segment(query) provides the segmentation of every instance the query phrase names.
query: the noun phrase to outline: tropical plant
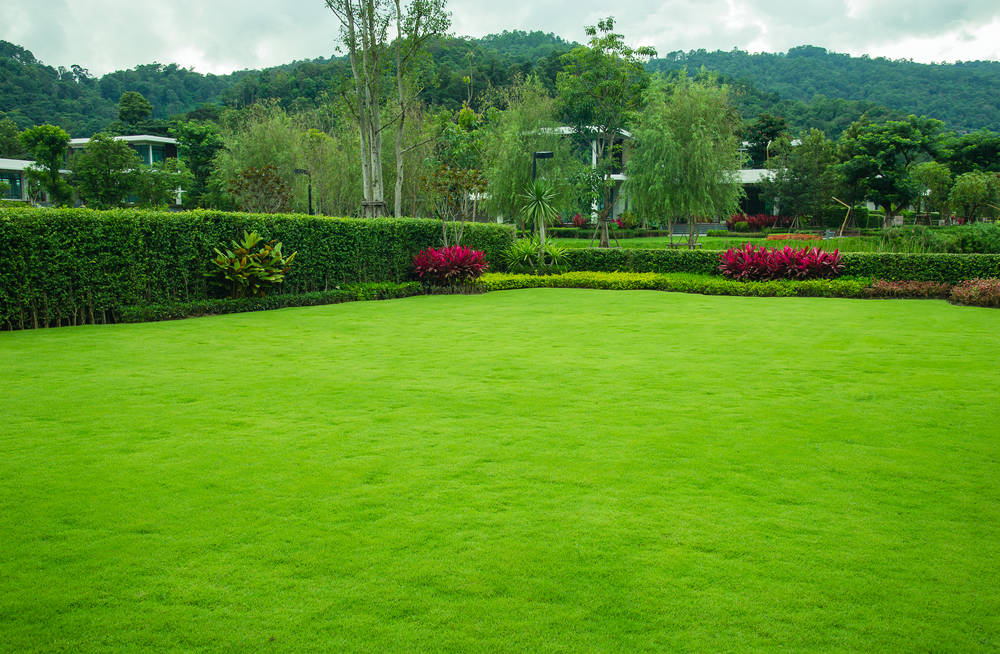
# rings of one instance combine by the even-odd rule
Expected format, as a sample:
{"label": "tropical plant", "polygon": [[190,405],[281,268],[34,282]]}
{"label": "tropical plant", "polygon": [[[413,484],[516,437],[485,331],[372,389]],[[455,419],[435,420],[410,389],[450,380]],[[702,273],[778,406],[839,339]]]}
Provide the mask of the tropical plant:
{"label": "tropical plant", "polygon": [[565,272],[566,268],[565,262],[566,250],[555,245],[550,242],[543,245],[537,238],[532,237],[518,240],[502,254],[503,260],[508,272],[527,274],[553,274]]}
{"label": "tropical plant", "polygon": [[486,261],[484,252],[458,245],[438,249],[428,248],[419,252],[413,259],[414,271],[420,279],[432,285],[443,286],[466,283],[475,279],[488,269],[489,265]]}
{"label": "tropical plant", "polygon": [[285,256],[282,252],[282,243],[273,240],[262,244],[263,238],[256,232],[244,232],[242,241],[232,240],[230,247],[215,248],[216,257],[211,260],[216,269],[205,275],[217,278],[226,287],[232,298],[265,296],[270,289],[283,282],[296,253]]}
{"label": "tropical plant", "polygon": [[556,195],[553,185],[545,179],[538,179],[526,184],[519,196],[523,203],[519,211],[525,223],[535,223],[540,245],[544,246],[546,241],[545,234],[545,227],[547,223],[553,222],[558,219],[559,213],[554,204]]}
{"label": "tropical plant", "polygon": [[831,253],[814,248],[798,250],[787,246],[779,250],[775,248],[769,249],[763,247],[757,248],[748,243],[739,248],[731,248],[719,256],[720,263],[719,270],[724,276],[741,281],[754,281],[784,279],[797,279],[830,278],[838,276],[844,270],[839,251],[835,250]]}

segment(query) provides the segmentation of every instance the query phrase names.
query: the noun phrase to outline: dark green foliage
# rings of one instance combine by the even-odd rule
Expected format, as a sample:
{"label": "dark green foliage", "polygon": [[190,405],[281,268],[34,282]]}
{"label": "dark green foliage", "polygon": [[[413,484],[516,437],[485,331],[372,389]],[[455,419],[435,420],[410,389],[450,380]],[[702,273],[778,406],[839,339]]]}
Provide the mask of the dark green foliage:
{"label": "dark green foliage", "polygon": [[84,151],[74,154],[71,163],[74,185],[80,200],[92,208],[99,209],[113,208],[123,205],[135,189],[137,174],[141,162],[138,156],[128,143],[112,138],[108,133],[98,133],[93,136]]}
{"label": "dark green foliage", "polygon": [[543,244],[535,237],[519,239],[503,253],[503,263],[509,272],[541,275],[565,272],[565,264],[566,250],[549,242]]}
{"label": "dark green foliage", "polygon": [[[247,231],[256,231],[269,239],[281,240],[287,250],[299,252],[295,264],[282,286],[281,293],[294,294],[330,290],[348,283],[409,280],[413,256],[423,248],[440,245],[440,221],[415,219],[384,219],[372,220],[314,217],[294,214],[274,215],[200,211],[177,213],[130,210],[94,211],[86,209],[20,209],[0,207],[0,251],[7,253],[0,261],[0,326],[7,329],[71,324],[115,322],[120,306],[197,301],[211,297],[206,274],[215,246]],[[512,227],[471,223],[466,226],[464,244],[486,252],[488,261],[497,261],[501,252],[514,242]]]}
{"label": "dark green foliage", "polygon": [[[910,254],[864,253],[841,253],[845,276],[880,278],[890,280],[932,281],[953,283],[962,280],[983,277],[994,277],[1000,275],[1000,255],[970,254]],[[568,249],[566,256],[567,268],[572,271],[637,272],[684,272],[704,274],[718,274],[718,252],[695,250],[600,249]]]}
{"label": "dark green foliage", "polygon": [[[854,57],[811,46],[798,46],[785,53],[750,54],[742,50],[672,52],[650,63],[650,69],[668,71],[685,67],[692,72],[704,67],[735,79],[746,79],[756,86],[794,101],[809,102],[819,96],[874,103],[908,112],[930,115],[941,119],[958,129],[966,130],[983,128],[1000,129],[1000,110],[995,97],[995,90],[1000,83],[1000,63],[987,61],[963,62],[952,64],[927,64],[881,58]],[[793,128],[814,127],[825,129],[820,125],[797,125],[790,114],[779,110],[778,114],[787,117]],[[825,128],[830,137],[836,132]]]}
{"label": "dark green foliage", "polygon": [[152,105],[142,94],[135,91],[126,91],[120,96],[118,107],[118,116],[119,120],[129,125],[135,125],[152,117]]}
{"label": "dark green foliage", "polygon": [[879,249],[884,251],[916,253],[926,252],[976,254],[1000,254],[1000,224],[976,223],[975,224],[931,229],[921,225],[889,228],[879,233]]}
{"label": "dark green foliage", "polygon": [[118,314],[119,322],[128,323],[158,321],[293,307],[316,306],[360,300],[377,300],[410,297],[421,293],[421,285],[417,282],[407,282],[399,283],[384,282],[380,283],[354,284],[340,289],[307,293],[278,295],[233,299],[213,299],[182,303],[137,305],[120,308]]}

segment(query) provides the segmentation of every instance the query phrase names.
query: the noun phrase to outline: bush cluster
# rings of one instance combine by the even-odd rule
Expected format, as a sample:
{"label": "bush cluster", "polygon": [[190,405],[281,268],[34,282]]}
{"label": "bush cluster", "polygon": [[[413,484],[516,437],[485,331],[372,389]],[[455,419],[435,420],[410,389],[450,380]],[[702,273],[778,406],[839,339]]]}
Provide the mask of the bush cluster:
{"label": "bush cluster", "polygon": [[426,248],[413,257],[413,264],[416,275],[424,282],[431,285],[443,286],[467,283],[480,276],[489,267],[482,251],[473,250],[467,247],[457,245],[441,248]]}
{"label": "bush cluster", "polygon": [[[844,267],[842,274],[846,276],[877,278],[896,281],[901,280],[930,281],[953,283],[968,279],[1000,277],[1000,255],[974,254],[908,254],[855,252],[839,254]],[[568,270],[643,272],[685,272],[703,274],[718,274],[718,251],[704,250],[677,250],[580,248],[566,250],[566,265]]]}
{"label": "bush cluster", "polygon": [[483,291],[494,291],[527,288],[584,288],[614,290],[655,290],[716,295],[790,297],[842,297],[853,298],[864,297],[864,291],[871,283],[871,279],[847,279],[781,280],[754,282],[742,282],[711,275],[672,273],[592,272],[578,271],[558,275],[542,276],[493,273],[482,276],[476,283]]}
{"label": "bush cluster", "polygon": [[947,283],[928,281],[892,281],[879,279],[875,281],[865,292],[866,297],[879,298],[909,298],[932,299],[949,299],[953,286]]}
{"label": "bush cluster", "polygon": [[951,301],[960,304],[987,307],[1000,308],[1000,279],[996,278],[978,279],[964,281],[954,286],[951,293]]}
{"label": "bush cluster", "polygon": [[761,281],[783,279],[801,279],[832,278],[838,276],[843,268],[838,251],[825,252],[816,248],[804,249],[796,249],[786,246],[782,249],[761,247],[757,248],[749,243],[737,248],[731,248],[719,255],[719,270],[724,276],[741,281]]}
{"label": "bush cluster", "polygon": [[732,231],[745,231],[748,229],[754,231],[758,231],[775,227],[784,228],[790,227],[794,221],[793,217],[770,215],[761,213],[752,215],[740,214],[736,214],[730,217],[726,222],[727,228]]}
{"label": "bush cluster", "polygon": [[[216,245],[252,231],[283,242],[286,251],[298,254],[278,293],[297,294],[331,290],[349,283],[381,281],[401,282],[412,278],[412,256],[422,249],[441,243],[441,222],[430,219],[347,219],[288,214],[277,215],[198,211],[175,213],[125,209],[106,211],[83,209],[29,209],[0,207],[0,247],[5,254],[0,260],[0,328],[19,328],[119,321],[117,313],[124,306],[200,301],[214,296],[206,277]],[[512,226],[475,223],[466,225],[464,243],[485,253],[486,261],[494,260],[515,241]]]}

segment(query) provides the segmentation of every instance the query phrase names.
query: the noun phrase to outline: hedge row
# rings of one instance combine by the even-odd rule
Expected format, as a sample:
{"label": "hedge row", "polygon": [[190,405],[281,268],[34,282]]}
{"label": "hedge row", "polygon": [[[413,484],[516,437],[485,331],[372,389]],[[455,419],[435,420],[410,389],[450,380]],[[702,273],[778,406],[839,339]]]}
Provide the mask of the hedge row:
{"label": "hedge row", "polygon": [[343,289],[297,294],[284,294],[253,298],[229,299],[213,299],[182,303],[138,305],[120,308],[119,313],[120,322],[130,323],[169,320],[203,316],[297,307],[326,305],[359,300],[379,300],[414,296],[423,292],[419,282],[407,282],[401,283],[383,282],[351,285]]}
{"label": "hedge row", "polygon": [[746,282],[731,280],[718,276],[675,273],[597,272],[577,271],[559,275],[539,276],[489,273],[476,280],[476,285],[484,291],[494,291],[527,288],[583,288],[613,290],[652,290],[717,295],[771,297],[866,297],[865,291],[871,284],[871,279],[857,278],[824,279],[795,281],[787,280],[760,282]]}
{"label": "hedge row", "polygon": [[[954,283],[965,279],[1000,277],[1000,255],[976,254],[909,254],[887,253],[841,253],[844,269],[843,274],[847,276],[878,278],[892,280],[932,281]],[[719,251],[693,250],[611,249],[567,249],[565,259],[568,269],[575,271],[634,272],[718,274]]]}
{"label": "hedge row", "polygon": [[[21,328],[68,324],[116,322],[121,306],[202,301],[213,296],[205,275],[214,248],[250,230],[283,242],[285,253],[299,253],[280,293],[297,294],[331,290],[346,283],[381,281],[401,282],[410,279],[412,256],[422,249],[441,244],[441,223],[431,219],[347,219],[288,214],[251,214],[210,211],[172,213],[137,210],[41,209],[0,208],[0,319],[0,328]],[[500,261],[499,253],[514,242],[511,226],[470,223],[465,228],[464,244],[486,251],[487,261]]]}

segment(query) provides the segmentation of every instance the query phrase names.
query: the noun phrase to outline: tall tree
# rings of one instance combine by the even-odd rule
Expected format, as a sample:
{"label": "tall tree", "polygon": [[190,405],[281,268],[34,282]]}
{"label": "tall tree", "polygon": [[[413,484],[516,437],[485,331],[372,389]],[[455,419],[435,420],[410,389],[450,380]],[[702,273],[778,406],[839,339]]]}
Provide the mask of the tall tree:
{"label": "tall tree", "polygon": [[941,152],[941,134],[944,124],[938,120],[910,115],[906,120],[872,123],[864,119],[851,125],[840,140],[841,159],[840,172],[846,185],[885,210],[886,221],[916,199],[917,190],[910,175],[910,166],[922,160],[934,159]]}
{"label": "tall tree", "polygon": [[978,171],[963,174],[958,176],[949,194],[949,201],[952,207],[960,212],[963,218],[969,221],[975,221],[993,205],[1000,203],[1000,174]]}
{"label": "tall tree", "polygon": [[787,139],[781,139],[777,145],[777,151],[771,159],[772,178],[766,179],[762,184],[765,193],[779,203],[783,215],[794,216],[802,221],[819,219],[830,210],[836,190],[837,179],[836,175],[837,153],[835,144],[827,139],[821,130],[812,129],[801,133],[795,146]]}
{"label": "tall tree", "polygon": [[152,114],[152,105],[141,93],[133,91],[127,91],[120,96],[118,107],[118,116],[120,120],[128,125],[136,125],[141,122],[150,118]]}
{"label": "tall tree", "polygon": [[430,39],[444,34],[450,26],[450,17],[445,8],[445,0],[412,0],[404,11],[400,0],[394,0],[394,18],[396,30],[394,49],[396,68],[397,103],[398,113],[395,138],[395,160],[396,174],[394,188],[394,216],[401,217],[404,179],[404,158],[409,150],[404,146],[405,134],[405,123],[412,104],[419,94],[422,85],[416,73],[416,67],[422,55],[426,54],[425,46]]}
{"label": "tall tree", "polygon": [[941,163],[932,161],[916,164],[912,167],[911,176],[917,188],[923,211],[931,211],[938,212],[939,216],[944,217],[948,210],[948,197],[953,181],[951,172],[947,166]]}
{"label": "tall tree", "polygon": [[770,155],[770,148],[789,129],[786,120],[782,117],[777,117],[767,113],[761,113],[754,122],[750,124],[744,129],[743,138],[747,144],[747,153],[750,159],[748,165],[752,168],[758,168],[766,165]]}
{"label": "tall tree", "polygon": [[185,162],[193,178],[186,197],[185,206],[201,206],[211,173],[215,156],[225,145],[216,123],[197,120],[189,120],[175,124],[169,132],[178,142],[178,154],[181,160]]}
{"label": "tall tree", "polygon": [[647,101],[634,130],[633,150],[628,161],[628,185],[634,204],[639,211],[649,216],[687,219],[689,226],[689,244],[693,247],[697,239],[696,220],[730,215],[736,212],[743,190],[736,175],[744,159],[737,134],[740,128],[739,116],[729,101],[727,88],[708,81],[694,81],[683,75],[671,84],[658,78],[646,94]]}
{"label": "tall tree", "polygon": [[368,217],[382,216],[386,214],[382,165],[382,88],[384,72],[384,59],[388,30],[393,18],[393,4],[388,0],[324,0],[341,24],[341,39],[347,48],[353,77],[354,109],[359,128],[362,158],[363,203],[362,215]]}
{"label": "tall tree", "polygon": [[599,183],[594,193],[604,202],[599,214],[601,247],[609,247],[608,221],[613,208],[614,174],[620,160],[624,132],[641,106],[643,93],[649,82],[649,74],[645,71],[644,62],[657,53],[649,46],[633,48],[626,44],[623,35],[614,32],[615,19],[609,17],[585,28],[590,45],[577,47],[561,57],[565,68],[557,74],[558,102],[559,112],[580,138],[593,143],[592,157],[597,173],[594,179]]}
{"label": "tall tree", "polygon": [[29,183],[34,182],[49,194],[51,202],[58,205],[68,202],[72,195],[72,189],[62,176],[60,170],[66,156],[70,137],[68,133],[59,127],[45,124],[33,127],[21,133],[20,139],[24,147],[35,159],[37,166],[28,169]]}
{"label": "tall tree", "polygon": [[79,152],[74,155],[71,162],[74,183],[79,198],[91,208],[105,209],[122,206],[135,189],[136,171],[141,163],[138,156],[128,143],[114,138],[106,133],[98,133],[93,136],[83,152]]}
{"label": "tall tree", "polygon": [[19,138],[20,131],[16,124],[10,118],[3,118],[0,122],[0,157],[5,158],[22,158],[25,154],[25,148]]}

